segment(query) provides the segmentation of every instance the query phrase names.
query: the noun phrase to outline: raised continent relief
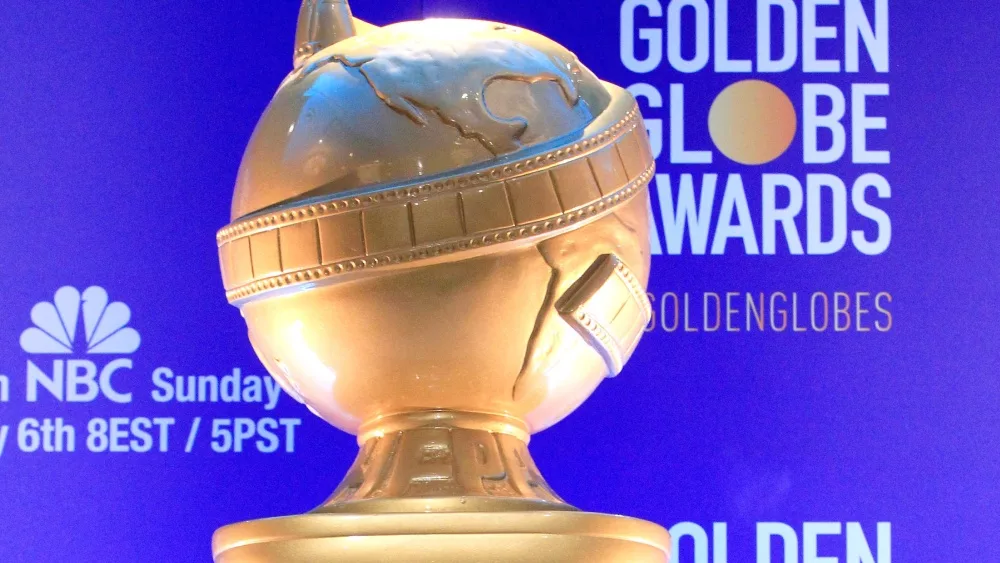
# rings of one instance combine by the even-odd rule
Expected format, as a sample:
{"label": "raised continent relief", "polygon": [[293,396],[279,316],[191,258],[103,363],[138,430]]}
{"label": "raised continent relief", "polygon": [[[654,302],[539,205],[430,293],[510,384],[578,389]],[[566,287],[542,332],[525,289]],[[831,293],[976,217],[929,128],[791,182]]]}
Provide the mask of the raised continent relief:
{"label": "raised continent relief", "polygon": [[[500,116],[488,106],[486,90],[498,80],[528,83],[551,82],[558,85],[568,107],[573,108],[582,101],[577,83],[582,70],[576,56],[551,54],[512,39],[482,36],[475,33],[460,33],[431,41],[419,36],[387,45],[375,46],[361,41],[342,46],[345,52],[330,55],[304,67],[302,77],[333,61],[359,70],[380,100],[420,125],[425,125],[434,117],[457,129],[463,137],[475,139],[494,154],[501,155],[516,151],[522,146],[520,140],[530,123],[524,115]],[[511,33],[517,33],[516,28],[505,28]]]}

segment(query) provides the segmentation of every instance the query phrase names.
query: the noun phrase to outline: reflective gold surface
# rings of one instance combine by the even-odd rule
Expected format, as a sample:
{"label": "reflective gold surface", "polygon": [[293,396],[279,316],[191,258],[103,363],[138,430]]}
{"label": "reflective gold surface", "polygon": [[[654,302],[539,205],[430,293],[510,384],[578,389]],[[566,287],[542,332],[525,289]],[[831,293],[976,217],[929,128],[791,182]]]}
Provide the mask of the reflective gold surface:
{"label": "reflective gold surface", "polygon": [[651,523],[623,517],[573,512],[477,513],[471,514],[439,513],[347,516],[315,515],[260,521],[222,529],[216,534],[215,561],[221,563],[279,561],[285,563],[309,563],[319,561],[338,561],[362,563],[384,563],[392,561],[411,563],[469,563],[530,562],[566,563],[596,562],[633,563],[659,563],[667,561],[670,539],[666,531]]}
{"label": "reflective gold surface", "polygon": [[641,117],[629,93],[597,79],[568,50],[530,31],[491,22],[435,19],[376,28],[353,19],[345,1],[306,0],[300,15],[294,70],[284,81],[256,129],[241,166],[233,202],[233,222],[217,234],[227,298],[242,310],[255,351],[283,388],[332,425],[359,436],[360,456],[332,497],[310,515],[236,525],[220,530],[215,539],[216,561],[668,561],[670,539],[660,527],[631,519],[581,513],[563,502],[546,484],[526,448],[531,434],[551,426],[575,410],[605,377],[617,375],[635,348],[651,313],[645,291],[649,270],[647,186],[655,166]]}
{"label": "reflective gold surface", "polygon": [[500,24],[463,20],[429,20],[399,23],[347,38],[300,62],[300,67],[288,76],[263,115],[251,139],[240,170],[233,201],[233,220],[275,205],[317,196],[344,194],[385,183],[412,180],[449,172],[564,135],[576,133],[604,109],[610,100],[603,84],[566,49],[533,32]]}

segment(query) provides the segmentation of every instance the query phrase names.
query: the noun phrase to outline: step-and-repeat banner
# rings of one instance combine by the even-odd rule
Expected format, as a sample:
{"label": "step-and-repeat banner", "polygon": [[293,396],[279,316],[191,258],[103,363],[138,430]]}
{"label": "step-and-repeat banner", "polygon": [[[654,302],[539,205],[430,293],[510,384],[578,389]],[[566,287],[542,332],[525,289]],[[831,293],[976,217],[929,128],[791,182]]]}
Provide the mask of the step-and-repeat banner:
{"label": "step-and-repeat banner", "polygon": [[[998,141],[997,12],[976,2],[902,3],[885,0],[354,1],[355,14],[378,24],[427,16],[476,17],[531,27],[565,44],[602,78],[628,87],[641,103],[659,166],[652,188],[653,317],[634,360],[574,415],[534,439],[532,450],[553,487],[581,509],[635,515],[670,527],[680,563],[882,563],[996,560],[994,539],[1000,496],[998,353],[995,323]],[[217,265],[214,231],[226,223],[236,168],[254,125],[290,64],[297,2],[177,2],[16,3],[5,10],[0,38],[4,83],[0,96],[0,230],[4,271],[0,303],[0,561],[208,561],[211,532],[224,523],[308,511],[330,493],[356,455],[356,445],[284,394],[253,355],[238,311],[226,304]]]}

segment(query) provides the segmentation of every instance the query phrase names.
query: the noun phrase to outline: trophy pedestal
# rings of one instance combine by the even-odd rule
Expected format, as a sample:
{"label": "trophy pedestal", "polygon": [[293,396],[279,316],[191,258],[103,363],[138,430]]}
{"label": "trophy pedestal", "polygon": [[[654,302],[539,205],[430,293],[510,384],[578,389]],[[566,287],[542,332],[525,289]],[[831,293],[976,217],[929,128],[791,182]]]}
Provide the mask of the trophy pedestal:
{"label": "trophy pedestal", "polygon": [[665,563],[669,562],[670,538],[664,529],[652,523],[625,517],[562,510],[558,511],[365,514],[316,513],[300,516],[253,521],[225,527],[216,532],[212,544],[216,563],[295,563],[336,561],[366,563],[397,561],[411,563],[491,563],[522,562],[573,563],[580,562]]}
{"label": "trophy pedestal", "polygon": [[384,418],[361,428],[361,449],[354,465],[330,499],[307,515],[244,522],[219,529],[212,540],[215,563],[379,562],[436,563],[578,562],[669,563],[671,541],[668,532],[654,523],[625,517],[582,512],[562,501],[548,486],[533,461],[526,445],[528,435],[519,420],[498,415],[440,411],[429,411]]}

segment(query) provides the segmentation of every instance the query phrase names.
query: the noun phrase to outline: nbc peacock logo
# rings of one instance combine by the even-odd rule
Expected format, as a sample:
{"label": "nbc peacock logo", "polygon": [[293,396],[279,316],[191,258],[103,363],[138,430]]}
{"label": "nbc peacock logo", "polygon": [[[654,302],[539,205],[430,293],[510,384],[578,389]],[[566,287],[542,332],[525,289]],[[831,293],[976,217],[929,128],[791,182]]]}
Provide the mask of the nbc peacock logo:
{"label": "nbc peacock logo", "polygon": [[32,358],[27,361],[27,402],[37,402],[44,391],[59,402],[85,403],[95,401],[102,397],[117,403],[131,403],[132,393],[119,391],[112,384],[112,378],[120,371],[133,368],[132,359],[121,356],[101,365],[88,358],[74,357],[80,355],[122,356],[132,354],[139,348],[141,341],[139,333],[128,325],[131,319],[131,309],[123,302],[111,302],[107,291],[103,287],[91,286],[81,292],[76,287],[66,286],[56,290],[52,300],[38,303],[31,309],[30,316],[33,325],[22,332],[20,339],[21,348],[27,354],[60,356],[52,360],[51,370],[42,369]]}
{"label": "nbc peacock logo", "polygon": [[23,332],[20,341],[23,351],[34,354],[71,354],[76,351],[78,324],[82,313],[86,352],[90,354],[131,354],[137,350],[141,340],[138,332],[127,326],[131,318],[131,309],[122,302],[109,303],[107,290],[97,286],[92,286],[81,292],[70,285],[56,291],[52,302],[44,301],[34,306],[31,311],[31,319],[34,325]]}

